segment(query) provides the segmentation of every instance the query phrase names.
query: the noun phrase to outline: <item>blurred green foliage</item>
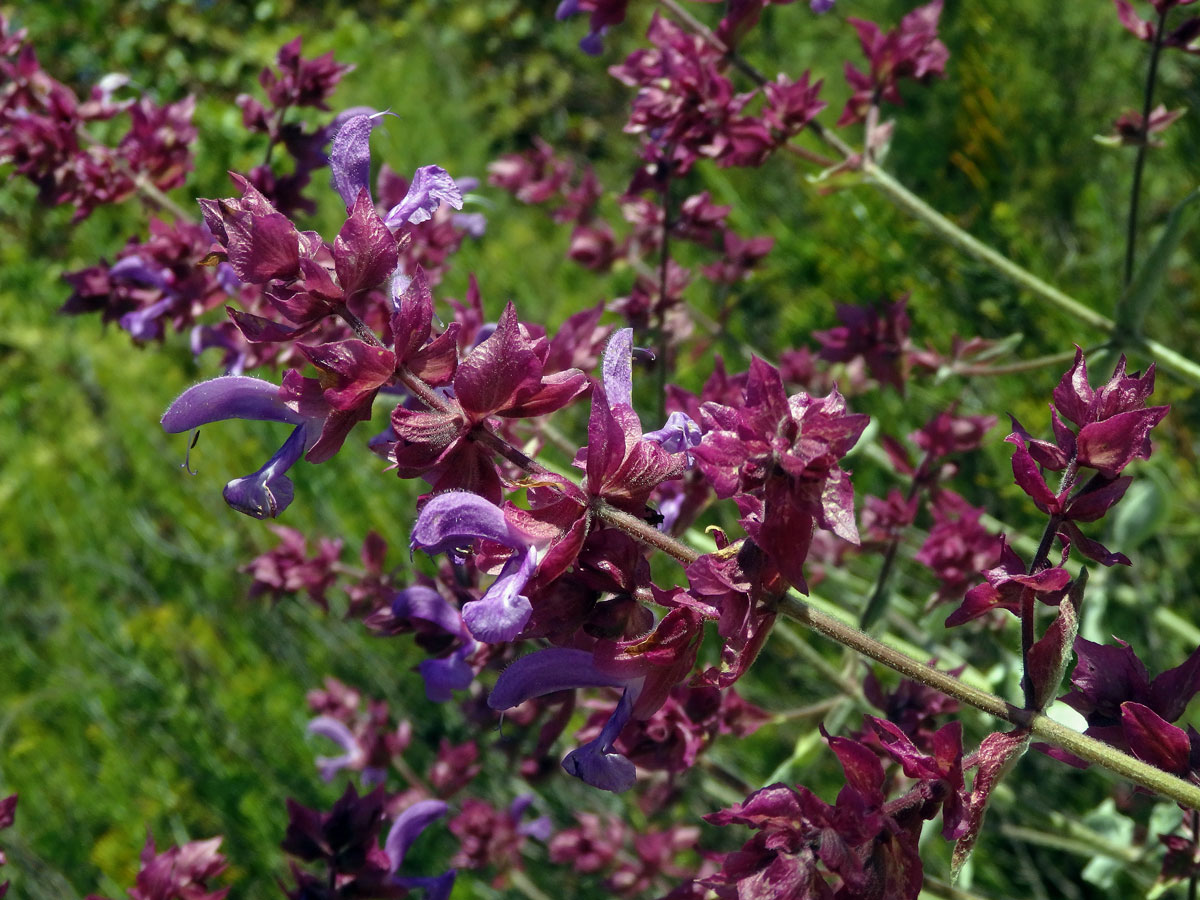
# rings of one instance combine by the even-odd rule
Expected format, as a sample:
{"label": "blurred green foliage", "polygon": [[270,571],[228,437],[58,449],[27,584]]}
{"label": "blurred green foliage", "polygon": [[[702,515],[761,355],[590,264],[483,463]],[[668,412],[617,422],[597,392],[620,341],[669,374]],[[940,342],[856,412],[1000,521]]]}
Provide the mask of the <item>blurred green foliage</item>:
{"label": "blurred green foliage", "polygon": [[[125,333],[54,314],[68,293],[60,275],[110,256],[145,224],[136,205],[99,211],[80,228],[69,226],[69,211],[38,209],[29,185],[12,180],[0,190],[0,635],[0,794],[21,791],[17,828],[4,834],[16,898],[71,898],[131,885],[146,826],[164,843],[224,833],[237,897],[270,896],[282,871],[283,798],[327,805],[341,788],[319,784],[304,735],[304,692],[331,674],[387,700],[417,727],[412,763],[419,771],[440,736],[470,734],[425,701],[407,642],[371,640],[360,626],[291,602],[275,607],[248,600],[241,565],[276,542],[265,527],[224,507],[219,486],[260,463],[280,436],[270,424],[206,428],[191,479],[178,468],[185,444],[156,426],[163,407],[190,382],[216,374],[209,358],[194,362],[180,339],[133,351]],[[336,94],[339,106],[365,104],[397,112],[375,139],[375,154],[401,172],[434,162],[459,175],[482,175],[490,158],[527,147],[533,135],[594,164],[604,183],[619,188],[630,175],[632,139],[621,133],[628,93],[602,70],[638,44],[652,5],[637,2],[600,61],[577,52],[582,22],[555,23],[554,2],[399,0],[362,6],[270,0],[244,4],[145,0],[81,5],[27,4],[11,15],[28,30],[45,68],[81,91],[106,72],[123,71],[162,101],[196,93],[201,131],[194,178],[178,199],[227,194],[226,172],[257,164],[263,147],[243,132],[234,102],[285,41],[303,34],[305,54],[329,52],[357,66]],[[1108,315],[1119,289],[1131,154],[1094,143],[1121,110],[1139,106],[1147,50],[1122,31],[1107,0],[1062,4],[963,0],[946,8],[942,37],[952,50],[947,80],[907,92],[886,166],[976,236]],[[772,233],[777,247],[754,278],[724,298],[695,283],[688,299],[710,313],[729,302],[735,314],[702,354],[682,360],[679,382],[698,388],[718,351],[736,371],[750,348],[771,358],[834,323],[833,304],[911,295],[914,340],[946,351],[952,334],[1000,339],[1019,332],[1021,359],[1094,345],[1102,339],[955,251],[864,186],[828,193],[783,155],[750,172],[698,166],[687,185],[735,207],[731,222],[744,234]],[[1196,644],[1197,396],[1193,387],[1161,378],[1158,402],[1173,403],[1156,456],[1110,528],[1137,544],[1135,569],[1092,573],[1084,635],[1096,641],[1120,634],[1146,657],[1173,666]],[[1111,782],[1031,754],[1006,789],[1014,795],[992,814],[971,874],[980,892],[1035,897],[1129,896],[1143,892],[1154,862],[1079,882],[1086,860],[1010,830],[1063,831],[1109,796]],[[489,312],[511,297],[525,319],[550,323],[629,288],[629,270],[598,280],[564,261],[567,235],[542,214],[488,189],[488,235],[465,247],[441,295],[462,296],[468,271],[478,273]],[[370,528],[382,532],[402,566],[414,495],[353,439],[336,460],[296,472],[297,500],[284,521],[308,534],[344,536],[349,560]],[[858,52],[848,14],[894,23],[911,5],[897,0],[842,1],[833,14],[814,19],[801,5],[772,7],[743,51],[764,71],[823,75],[833,116],[847,94],[839,69]],[[853,399],[891,434],[904,436],[953,399],[964,414],[1015,413],[1035,433],[1046,428],[1046,401],[1064,366],[999,379],[916,383],[903,398],[888,390]],[[897,571],[895,637],[946,663],[970,661],[969,677],[1014,696],[1014,630],[944,632],[944,611],[921,611],[934,583],[911,561]],[[1158,99],[1191,109],[1150,159],[1145,190],[1143,248],[1200,175],[1200,92],[1193,58],[1164,58]],[[714,749],[718,767],[753,786],[776,773],[830,795],[838,770],[805,719],[782,718],[751,739]],[[747,695],[780,713],[830,696],[830,671],[862,676],[829,645],[773,638]],[[1186,353],[1200,337],[1195,236],[1185,239],[1147,324],[1149,334]],[[985,453],[965,464],[961,490],[1022,535],[1041,528],[1011,480],[1000,428]],[[867,563],[829,572],[815,592],[841,608],[859,609],[875,572]],[[562,778],[546,785],[545,801],[563,827],[572,809],[618,806]],[[878,435],[852,459],[860,499],[898,484],[877,456]],[[739,798],[718,779],[697,770],[681,805],[696,816]],[[329,191],[316,226],[331,235],[341,210]],[[502,895],[465,873],[455,897]],[[1149,800],[1125,796],[1121,811],[1144,819]],[[946,871],[946,857],[930,841],[930,871]],[[968,732],[978,739],[989,723],[967,715]],[[430,855],[444,864],[447,848],[432,839]],[[535,855],[532,880],[551,885]]]}

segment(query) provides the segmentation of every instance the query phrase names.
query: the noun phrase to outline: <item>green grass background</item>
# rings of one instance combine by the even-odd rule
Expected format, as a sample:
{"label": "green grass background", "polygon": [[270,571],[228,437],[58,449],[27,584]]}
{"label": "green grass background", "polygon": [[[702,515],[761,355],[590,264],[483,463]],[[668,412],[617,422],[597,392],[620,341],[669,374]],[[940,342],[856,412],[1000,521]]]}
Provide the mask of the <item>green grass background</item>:
{"label": "green grass background", "polygon": [[[317,781],[303,695],[330,674],[387,700],[418,727],[413,760],[419,769],[440,736],[470,733],[425,701],[406,640],[383,641],[299,602],[250,601],[240,566],[275,542],[262,524],[228,510],[219,494],[226,479],[255,469],[283,438],[272,425],[235,423],[205,429],[191,478],[179,468],[185,441],[158,428],[160,412],[188,383],[217,374],[209,357],[194,362],[178,337],[163,347],[133,348],[122,331],[55,314],[68,293],[61,274],[109,256],[145,223],[135,206],[101,210],[76,229],[65,210],[40,210],[29,185],[10,179],[0,190],[0,793],[21,792],[17,828],[2,834],[15,898],[117,897],[132,881],[147,826],[163,844],[224,833],[237,897],[271,896],[282,872],[283,799],[327,805],[342,789]],[[631,140],[620,133],[627,92],[602,71],[639,42],[651,5],[637,4],[598,62],[575,51],[582,23],[555,24],[552,1],[398,2],[356,6],[264,0],[251,4],[141,2],[88,4],[68,17],[54,4],[29,4],[7,12],[29,31],[46,69],[81,92],[105,72],[125,71],[162,101],[198,95],[197,173],[177,199],[228,194],[224,171],[255,165],[263,148],[241,131],[235,95],[257,90],[256,74],[284,41],[303,34],[306,55],[329,51],[357,66],[336,94],[337,106],[365,104],[396,111],[373,148],[398,171],[436,162],[457,175],[482,174],[489,159],[527,146],[532,134],[593,161],[610,186],[628,178]],[[908,91],[887,165],[911,187],[966,228],[1098,310],[1110,314],[1118,294],[1131,155],[1093,142],[1122,109],[1139,106],[1146,50],[1120,29],[1110,3],[950,2],[942,26],[952,53],[946,81]],[[710,190],[742,233],[774,233],[778,245],[761,272],[734,293],[738,311],[718,346],[682,364],[680,382],[698,387],[716,349],[738,370],[747,344],[767,356],[810,343],[810,330],[834,325],[833,304],[910,294],[914,340],[946,349],[951,335],[1023,336],[1022,359],[1102,340],[942,243],[865,187],[823,195],[782,155],[755,172],[698,167],[688,187]],[[1163,377],[1159,395],[1175,407],[1119,528],[1135,569],[1093,573],[1085,635],[1100,641],[1115,633],[1166,668],[1196,645],[1197,399],[1193,388]],[[1113,783],[1031,755],[1006,785],[974,864],[974,887],[991,896],[1084,897],[1140,894],[1157,867],[1153,858],[1081,880],[1085,857],[1015,833],[1068,834],[1055,814],[1092,823],[1076,835],[1085,848],[1145,821],[1149,804],[1133,800],[1132,819],[1101,806]],[[489,233],[463,250],[440,295],[461,296],[474,270],[492,314],[511,298],[524,319],[551,323],[629,288],[628,270],[597,280],[563,260],[567,234],[495,190],[488,190]],[[348,562],[370,528],[383,533],[403,567],[414,494],[362,447],[363,426],[334,461],[296,471],[297,499],[282,521],[311,535],[345,536]],[[858,54],[848,14],[895,23],[907,3],[841,0],[834,14],[815,19],[800,5],[772,8],[744,50],[765,72],[815,70],[836,114],[846,94],[839,68]],[[968,413],[1014,413],[1039,432],[1059,368],[989,381],[916,384],[903,399],[888,391],[854,399],[894,434],[906,434],[954,397]],[[1169,107],[1192,106],[1149,162],[1142,247],[1200,176],[1200,99],[1194,58],[1164,58],[1159,96]],[[896,573],[899,607],[916,623],[898,634],[923,652],[972,662],[972,676],[1009,695],[1015,690],[1014,633],[944,632],[941,612],[918,615],[933,582],[910,561]],[[778,772],[831,796],[838,769],[804,724],[782,721],[714,756],[753,785]],[[774,639],[746,694],[779,712],[833,693],[818,664],[841,665],[836,647]],[[1187,353],[1198,345],[1195,237],[1185,241],[1147,323],[1150,334]],[[964,491],[1018,531],[1037,537],[1040,527],[1012,482],[999,428],[988,450],[967,467]],[[878,561],[862,560],[819,587],[830,602],[858,609]],[[612,800],[552,780],[542,791],[560,827],[571,808],[614,807]],[[881,493],[895,482],[867,450],[854,457],[858,493]],[[686,803],[698,814],[732,799],[699,773]],[[455,897],[505,895],[465,872]],[[338,199],[328,192],[316,222],[327,236],[337,228]],[[554,877],[533,850],[532,880],[553,892]],[[711,312],[719,299],[695,284],[688,299]],[[449,842],[430,839],[429,866],[445,862]],[[945,873],[945,855],[931,841],[929,871]],[[487,787],[499,803],[511,787],[499,776]],[[968,731],[981,738],[988,723],[968,716]],[[604,895],[597,886],[577,885],[576,896]]]}

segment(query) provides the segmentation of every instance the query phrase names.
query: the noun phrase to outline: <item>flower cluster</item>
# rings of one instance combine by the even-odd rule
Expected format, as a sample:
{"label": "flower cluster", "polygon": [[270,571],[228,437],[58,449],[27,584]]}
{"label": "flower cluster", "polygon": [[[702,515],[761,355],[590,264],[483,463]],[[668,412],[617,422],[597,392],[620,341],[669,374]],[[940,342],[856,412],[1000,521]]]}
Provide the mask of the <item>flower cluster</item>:
{"label": "flower cluster", "polygon": [[1073,646],[1078,660],[1070,680],[1072,690],[1060,699],[1086,718],[1088,735],[1122,748],[1167,770],[1200,777],[1200,757],[1189,756],[1200,751],[1195,728],[1189,726],[1186,732],[1172,724],[1181,718],[1190,702],[1200,690],[1200,648],[1191,654],[1185,662],[1151,679],[1144,663],[1127,643],[1119,641],[1117,646],[1097,644],[1077,636]]}
{"label": "flower cluster", "polygon": [[855,18],[848,19],[857,32],[863,52],[869,64],[869,72],[864,72],[849,62],[845,63],[845,77],[854,92],[846,105],[838,122],[840,126],[862,121],[870,108],[884,101],[899,105],[903,103],[898,83],[905,78],[925,82],[936,76],[941,78],[950,52],[938,38],[937,29],[944,0],[933,0],[906,15],[895,29],[884,33],[874,22]]}
{"label": "flower cluster", "polygon": [[[137,342],[161,341],[167,331],[191,333],[192,350],[197,354],[211,348],[221,351],[225,370],[232,374],[274,360],[274,354],[248,343],[231,323],[201,323],[206,314],[234,298],[243,308],[258,309],[267,303],[258,284],[241,278],[230,263],[211,257],[213,233],[207,225],[192,223],[181,218],[168,222],[153,218],[147,238],[131,237],[110,265],[107,261],[64,275],[73,290],[62,311],[71,314],[100,313],[103,320],[116,322]],[[314,59],[302,58],[299,37],[283,47],[277,55],[279,71],[265,68],[259,80],[267,93],[269,108],[247,94],[237,98],[247,130],[267,137],[267,162],[250,170],[247,181],[280,210],[314,212],[315,204],[301,193],[310,182],[313,172],[329,164],[325,149],[336,130],[337,122],[311,127],[288,116],[293,107],[311,107],[328,111],[328,100],[343,75],[353,67],[335,63],[330,54]],[[123,192],[111,191],[92,202],[114,203],[128,197],[138,185],[139,169],[129,169],[130,184]],[[160,140],[184,153],[195,132],[183,130],[173,136],[160,136]],[[294,162],[289,173],[278,172],[278,161],[270,163],[275,146],[282,146]],[[153,181],[162,190],[182,183],[183,167],[176,178]],[[120,110],[109,103],[110,115]]]}
{"label": "flower cluster", "polygon": [[[983,526],[982,511],[946,486],[995,421],[942,410],[909,437],[920,453],[884,436],[883,452],[909,488],[867,498],[860,524],[847,460],[869,424],[847,401],[889,385],[900,395],[923,370],[964,373],[993,350],[984,340],[955,341],[949,357],[914,349],[907,295],[868,306],[838,304],[838,325],[812,335],[820,347],[784,352],[777,365],[752,355],[747,372],[727,372],[722,360],[696,395],[661,380],[650,430],[639,413],[642,368],[663,376],[698,325],[683,300],[694,273],[671,256],[677,241],[702,247],[716,258],[696,270],[724,292],[741,283],[774,246],[772,237],[742,237],[729,224],[733,209],[694,187],[697,166],[757,167],[785,146],[831,173],[861,161],[834,140],[838,161],[791,143],[825,107],[819,78],[761,77],[734,52],[772,0],[729,2],[714,34],[656,12],[647,41],[609,72],[635,92],[625,131],[638,136],[641,162],[618,202],[622,233],[602,216],[606,193],[594,171],[561,160],[545,142],[492,164],[490,181],[572,229],[567,256],[593,273],[632,271],[626,295],[575,313],[555,331],[522,319],[512,301],[490,322],[475,277],[461,301],[434,297],[452,254],[486,227],[481,214],[461,212],[476,184],[432,164],[371,177],[371,134],[387,113],[352,108],[325,125],[297,121],[294,109],[325,110],[348,65],[302,57],[299,37],[259,77],[266,101],[239,96],[244,126],[268,142],[267,163],[233,179],[238,196],[200,200],[203,224],[151,222],[148,240],[133,239],[109,262],[70,274],[69,312],[98,312],[143,343],[192,327],[194,350],[220,349],[227,373],[184,390],[161,418],[169,434],[236,419],[286,423],[289,436],[259,470],[224,485],[228,506],[255,519],[278,518],[294,500],[293,466],[330,460],[383,403],[388,427],[368,444],[397,477],[424,481],[408,540],[423,575],[386,567],[387,542],[372,531],[354,568],[341,563],[343,540],[322,539],[313,551],[299,531],[276,527],[281,543],[249,564],[253,595],[300,595],[326,611],[335,585],[348,595],[347,611],[378,636],[413,635],[427,701],[455,705],[473,729],[507,716],[509,728],[492,745],[432,734],[333,678],[309,696],[309,735],[337,749],[315,757],[321,780],[358,776],[328,812],[291,801],[283,849],[295,859],[285,894],[296,899],[450,895],[457,869],[491,870],[496,890],[519,881],[530,839],[546,843],[550,859],[606,876],[605,890],[626,898],[681,881],[669,897],[917,897],[925,879],[917,841],[937,816],[957,873],[977,839],[993,789],[1033,741],[1033,722],[1057,692],[1073,646],[1079,660],[1066,701],[1087,717],[1090,733],[1163,770],[1200,783],[1200,733],[1174,725],[1200,687],[1200,653],[1152,680],[1134,653],[1076,639],[1087,572],[1072,579],[1065,566],[1071,549],[1106,566],[1130,561],[1080,531],[1121,500],[1167,406],[1147,407],[1155,373],[1127,375],[1123,357],[1109,382],[1092,389],[1081,350],[1053,394],[1053,441],[1035,438],[1013,419],[1013,475],[1050,524],[1030,564]],[[679,807],[691,772],[721,736],[748,737],[773,717],[733,689],[759,656],[781,611],[795,613],[815,574],[809,558],[851,557],[848,544],[885,557],[863,630],[904,535],[926,515],[934,522],[915,557],[939,579],[934,602],[961,600],[947,626],[1005,609],[1021,617],[1026,716],[965,755],[956,701],[915,680],[887,692],[871,673],[862,694],[888,715],[828,741],[846,780],[832,804],[804,786],[769,785],[706,820],[755,832],[737,851],[694,859],[699,829],[677,824],[629,837],[625,824],[586,812],[557,836],[534,794],[457,796],[503,756],[531,783],[560,767],[594,789],[640,792],[646,816]],[[83,217],[98,203],[178,185],[188,166],[190,100],[168,107],[113,99],[124,85],[108,78],[85,103],[41,71],[30,48],[0,20],[0,159]],[[949,53],[937,36],[942,0],[932,0],[890,30],[852,18],[869,70],[845,64],[852,92],[838,125],[867,121],[867,154],[881,141],[880,104],[901,104],[900,82],[941,77]],[[225,868],[214,838],[159,853],[148,840],[134,900],[222,900],[206,883]],[[345,214],[332,240],[304,227],[313,172],[327,163]],[[424,829],[442,818],[458,845],[449,870],[413,875],[409,851]],[[557,14],[590,13],[588,52],[626,15],[627,0],[563,0]],[[133,128],[116,148],[86,146],[85,125],[129,113]],[[1122,141],[1143,144],[1174,117],[1162,109],[1117,125]],[[1166,838],[1171,873],[1194,870],[1195,834]],[[547,424],[548,416],[575,407],[581,440]],[[896,652],[857,631],[844,643],[887,656]],[[737,508],[725,520],[700,518],[714,497]],[[674,581],[650,557],[657,548],[680,562]],[[566,449],[561,468],[539,460],[549,442]],[[1036,600],[1058,609],[1039,639]],[[1191,49],[1187,23],[1168,33],[1167,45]],[[1123,23],[1145,40],[1129,3],[1116,0]],[[227,301],[227,322],[202,325],[204,313]],[[283,370],[269,380],[241,373],[264,362]],[[11,822],[16,796],[0,802],[0,829]],[[292,160],[285,172],[269,164],[280,147]],[[553,748],[570,730],[577,744],[564,755]],[[930,662],[930,683],[953,689]],[[1062,472],[1057,492],[1046,484],[1045,471]],[[1160,16],[1182,2],[1151,0]]]}
{"label": "flower cluster", "polygon": [[[227,862],[218,849],[222,841],[220,837],[199,841],[193,841],[169,849],[161,853],[157,852],[153,836],[148,834],[141,856],[135,885],[127,893],[132,900],[224,900],[230,888],[210,889],[207,883],[227,870]],[[89,895],[88,900],[107,900],[97,895]]]}
{"label": "flower cluster", "polygon": [[[1071,578],[1064,566],[1070,549],[1107,566],[1131,563],[1124,554],[1109,551],[1103,544],[1084,535],[1077,524],[1100,520],[1124,495],[1133,478],[1121,474],[1134,459],[1149,459],[1151,451],[1149,432],[1166,416],[1169,406],[1144,406],[1154,387],[1154,366],[1144,374],[1127,375],[1123,355],[1109,381],[1094,390],[1089,384],[1083,351],[1077,349],[1074,363],[1053,391],[1052,421],[1054,440],[1035,439],[1013,418],[1013,432],[1004,440],[1014,446],[1012,465],[1016,483],[1050,519],[1049,536],[1057,535],[1063,547],[1060,565],[1042,567],[1045,555],[1029,569],[1007,542],[1002,548],[1000,565],[985,572],[987,582],[969,590],[962,605],[947,620],[947,625],[959,625],[998,607],[1018,612],[1022,597],[1031,592],[1044,603],[1056,605],[1064,595]],[[1057,493],[1046,484],[1042,469],[1063,473]],[[1096,473],[1081,484],[1080,473],[1087,468]]]}
{"label": "flower cluster", "polygon": [[[196,100],[192,96],[162,106],[145,96],[122,99],[116,97],[130,82],[122,75],[107,75],[95,85],[86,101],[44,71],[23,32],[12,32],[4,18],[0,16],[0,162],[12,165],[15,172],[37,186],[41,201],[50,205],[73,204],[77,221],[87,217],[97,206],[121,201],[133,195],[142,180],[163,192],[181,185],[192,166],[191,147],[198,133],[191,122]],[[88,126],[120,116],[128,116],[129,128],[113,147],[90,138]]]}
{"label": "flower cluster", "polygon": [[773,247],[774,239],[768,236],[742,237],[727,223],[732,207],[714,203],[708,190],[688,195],[667,213],[661,204],[665,181],[639,173],[625,191],[615,196],[624,224],[612,223],[599,211],[606,191],[590,167],[577,176],[573,163],[558,156],[544,141],[522,154],[509,154],[489,166],[489,182],[514,194],[522,202],[545,206],[554,221],[573,226],[566,254],[575,263],[594,272],[609,272],[622,260],[640,272],[628,295],[614,300],[609,307],[640,333],[653,327],[662,330],[671,344],[678,344],[692,333],[693,327],[682,296],[695,273],[670,259],[663,278],[648,273],[659,269],[655,256],[666,252],[671,242],[682,241],[702,247],[716,256],[715,261],[699,267],[699,274],[715,284],[734,285],[746,279]]}
{"label": "flower cluster", "polygon": [[[331,95],[345,74],[353,70],[354,66],[335,63],[332,52],[309,60],[301,56],[302,38],[297,37],[279,50],[276,59],[278,69],[264,67],[258,79],[266,95],[267,105],[247,93],[239,95],[236,102],[242,113],[243,125],[250,133],[264,135],[268,141],[268,162],[255,167],[247,173],[247,179],[283,213],[290,214],[296,211],[315,212],[315,204],[302,193],[310,182],[313,171],[325,167],[328,161],[324,149],[337,131],[337,122],[313,126],[288,118],[289,110],[308,107],[328,112]],[[293,159],[292,172],[280,175],[270,163],[271,149],[280,146]]]}
{"label": "flower cluster", "polygon": [[[803,393],[787,397],[779,370],[756,358],[752,361],[742,404],[736,407],[710,402],[700,406],[704,439],[696,451],[697,465],[712,482],[718,498],[736,498],[743,515],[741,521],[748,534],[785,581],[803,590],[807,587],[802,568],[816,524],[852,543],[858,542],[849,474],[838,465],[841,458],[854,446],[867,424],[867,416],[849,412],[843,397],[835,390],[821,399]],[[771,578],[764,574],[755,578],[761,585],[771,585]]]}
{"label": "flower cluster", "polygon": [[745,111],[757,92],[737,93],[723,70],[728,63],[722,52],[699,36],[691,34],[656,13],[646,35],[655,48],[636,50],[609,71],[616,79],[637,90],[626,132],[648,136],[642,155],[651,164],[673,166],[679,174],[686,173],[699,158],[712,159],[720,166],[757,166],[793,136],[801,131],[826,104],[818,99],[821,82],[811,83],[807,72],[796,83],[782,76],[765,90],[765,112],[758,117]]}
{"label": "flower cluster", "polygon": [[923,883],[923,869],[916,845],[923,822],[942,814],[944,836],[951,840],[966,833],[971,798],[964,785],[960,724],[946,725],[932,736],[933,748],[928,754],[917,749],[898,727],[884,720],[868,717],[882,747],[915,784],[902,798],[887,801],[885,769],[876,753],[865,744],[846,738],[826,738],[845,771],[846,784],[832,806],[805,788],[775,784],[756,791],[742,803],[704,818],[715,825],[746,825],[757,833],[741,849],[725,856],[720,870],[700,882],[721,897],[776,896],[825,898],[867,896],[917,898]]}
{"label": "flower cluster", "polygon": [[[291,873],[295,886],[285,894],[293,900],[304,898],[402,897],[415,888],[424,888],[428,900],[447,900],[457,873],[452,869],[434,876],[400,874],[405,858],[412,845],[425,829],[447,813],[447,805],[439,800],[416,801],[395,812],[382,787],[360,797],[352,785],[345,792],[328,812],[321,812],[288,800],[289,823],[282,846],[283,850],[303,862],[320,866],[317,873],[293,864]],[[381,829],[387,818],[392,822],[381,848],[379,841]]]}

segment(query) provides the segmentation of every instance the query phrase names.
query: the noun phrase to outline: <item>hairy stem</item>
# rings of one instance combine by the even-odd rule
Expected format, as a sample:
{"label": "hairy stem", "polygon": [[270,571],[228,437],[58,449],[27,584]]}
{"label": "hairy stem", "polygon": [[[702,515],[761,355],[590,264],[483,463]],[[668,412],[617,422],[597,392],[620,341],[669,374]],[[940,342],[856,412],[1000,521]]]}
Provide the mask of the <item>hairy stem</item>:
{"label": "hairy stem", "polygon": [[[875,163],[864,159],[860,167],[869,183],[886,194],[905,211],[924,222],[949,243],[986,264],[1015,283],[1029,290],[1078,321],[1109,335],[1114,334],[1115,326],[1112,320],[1096,312],[972,236],[910,191]],[[712,46],[720,50],[732,64],[760,87],[767,82],[766,77],[727,46],[706,26],[672,0],[658,0],[660,6]],[[1149,338],[1139,337],[1129,343],[1153,358],[1161,368],[1194,383],[1200,384],[1200,364]],[[849,161],[855,157],[854,150],[834,132],[814,120],[806,127],[817,137]],[[1129,341],[1129,336],[1121,335],[1122,340]]]}
{"label": "hairy stem", "polygon": [[869,181],[887,195],[900,207],[932,228],[938,235],[957,248],[987,264],[1017,284],[1030,290],[1082,323],[1110,333],[1114,325],[1112,321],[1089,308],[1015,263],[1007,257],[972,236],[910,191],[877,165],[868,162],[863,164],[863,171]]}
{"label": "hairy stem", "polygon": [[[1029,728],[1034,737],[1043,740],[1192,809],[1200,809],[1200,788],[1057,722],[1045,715],[1020,708],[991,693],[973,687],[893,648],[835,617],[817,610],[789,593],[778,602],[777,612],[858,653],[882,664],[906,677],[937,690],[966,704],[1019,727]],[[623,530],[639,541],[667,553],[685,565],[695,561],[700,554],[635,517],[597,501],[594,507],[595,514],[607,523]]]}
{"label": "hairy stem", "polygon": [[883,664],[909,678],[934,688],[968,705],[1018,726],[1029,728],[1033,736],[1107,769],[1137,784],[1157,792],[1193,809],[1200,809],[1200,788],[1061,724],[1042,714],[1020,709],[997,696],[975,688],[946,673],[938,671],[892,648],[833,617],[812,608],[791,595],[783,598],[778,607],[780,613],[835,641]]}
{"label": "hairy stem", "polygon": [[1143,173],[1149,142],[1149,125],[1158,66],[1167,16],[1167,8],[1165,4],[1159,13],[1154,39],[1151,48],[1151,53],[1143,100],[1142,120],[1132,182],[1127,225],[1123,284],[1126,288],[1133,279],[1137,236],[1138,218]]}

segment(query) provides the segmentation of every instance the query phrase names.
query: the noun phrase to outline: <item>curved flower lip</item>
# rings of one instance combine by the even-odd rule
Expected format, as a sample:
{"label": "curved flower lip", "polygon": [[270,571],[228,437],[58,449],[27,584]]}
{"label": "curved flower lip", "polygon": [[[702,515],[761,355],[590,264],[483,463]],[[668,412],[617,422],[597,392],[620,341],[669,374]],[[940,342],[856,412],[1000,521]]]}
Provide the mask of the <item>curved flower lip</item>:
{"label": "curved flower lip", "polygon": [[306,732],[328,738],[343,749],[343,754],[335,757],[317,757],[316,761],[322,780],[331,782],[338,772],[346,768],[358,768],[365,761],[365,752],[360,743],[345,724],[331,716],[318,716],[308,723]]}
{"label": "curved flower lip", "polygon": [[422,509],[414,526],[410,541],[410,547],[423,549],[432,556],[441,553],[452,553],[478,539],[487,539],[516,550],[524,549],[532,545],[533,539],[511,523],[500,508],[481,496],[465,491],[448,491],[431,498]]}
{"label": "curved flower lip", "polygon": [[226,375],[209,380],[189,388],[172,403],[161,419],[164,430],[169,433],[181,433],[213,422],[231,419],[277,421],[297,425],[307,422],[308,418],[295,411],[281,399],[279,386],[261,379],[239,375]]}
{"label": "curved flower lip", "polygon": [[634,690],[627,689],[597,738],[567,754],[562,763],[564,770],[594,787],[617,793],[625,791],[633,787],[636,781],[636,768],[630,760],[613,750],[613,744],[632,715]]}
{"label": "curved flower lip", "polygon": [[309,429],[304,425],[298,425],[282,446],[255,474],[231,480],[223,490],[223,496],[227,504],[235,510],[259,519],[276,518],[294,499],[294,486],[285,473],[301,458],[311,435],[317,429]]}
{"label": "curved flower lip", "polygon": [[532,615],[532,606],[529,600],[520,593],[536,571],[540,556],[535,548],[530,547],[513,555],[505,564],[500,574],[482,598],[464,604],[462,612],[463,623],[476,639],[489,643],[496,643],[511,640],[518,634]]}
{"label": "curved flower lip", "polygon": [[489,707],[500,712],[514,707],[528,700],[558,691],[584,687],[626,687],[629,681],[602,671],[596,666],[591,652],[577,649],[550,647],[523,656],[508,666],[500,676],[488,700]]}
{"label": "curved flower lip", "polygon": [[389,870],[393,875],[399,869],[412,844],[425,828],[446,814],[448,808],[445,802],[438,800],[424,800],[412,804],[399,815],[391,827],[385,840],[384,851],[388,859]]}
{"label": "curved flower lip", "polygon": [[635,701],[641,692],[644,678],[621,678],[598,669],[589,651],[551,647],[519,658],[502,673],[488,699],[489,708],[504,711],[530,699],[558,691],[584,687],[620,687],[625,689],[619,703],[596,739],[566,754],[561,765],[567,772],[595,787],[616,793],[631,788],[636,780],[635,765],[613,749],[613,744],[631,717]]}
{"label": "curved flower lip", "polygon": [[450,491],[433,497],[422,510],[413,529],[410,544],[412,548],[421,548],[430,554],[447,553],[458,562],[463,560],[462,548],[479,539],[489,540],[511,548],[515,551],[504,565],[499,575],[482,598],[465,604],[462,613],[463,622],[476,640],[493,643],[511,640],[520,632],[532,614],[532,604],[520,593],[535,573],[540,557],[539,548],[534,538],[508,520],[500,508],[481,496],[463,491]]}

